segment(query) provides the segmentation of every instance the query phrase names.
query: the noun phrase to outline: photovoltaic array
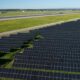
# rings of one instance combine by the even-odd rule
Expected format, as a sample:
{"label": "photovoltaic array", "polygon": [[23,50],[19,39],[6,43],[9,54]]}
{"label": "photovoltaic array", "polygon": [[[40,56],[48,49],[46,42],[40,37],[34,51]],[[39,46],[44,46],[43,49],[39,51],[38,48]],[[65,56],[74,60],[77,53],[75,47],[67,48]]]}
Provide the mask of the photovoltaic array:
{"label": "photovoltaic array", "polygon": [[[16,35],[12,35],[9,37],[4,37],[1,39],[0,40],[0,50],[5,50],[3,51],[7,52],[12,48],[16,47],[17,48],[21,46],[23,42],[29,40],[29,39],[33,39],[33,48],[25,48],[23,53],[20,54],[20,53],[15,54],[14,58],[14,62],[13,63],[12,68],[8,69],[9,68],[0,68],[0,77],[16,79],[29,80],[80,80],[80,20],[76,21],[68,22],[67,23],[55,25],[56,26],[45,27],[47,28],[38,29],[30,31],[30,33],[20,33]],[[34,37],[36,33],[38,33],[43,36],[43,39],[38,40],[34,40]]]}

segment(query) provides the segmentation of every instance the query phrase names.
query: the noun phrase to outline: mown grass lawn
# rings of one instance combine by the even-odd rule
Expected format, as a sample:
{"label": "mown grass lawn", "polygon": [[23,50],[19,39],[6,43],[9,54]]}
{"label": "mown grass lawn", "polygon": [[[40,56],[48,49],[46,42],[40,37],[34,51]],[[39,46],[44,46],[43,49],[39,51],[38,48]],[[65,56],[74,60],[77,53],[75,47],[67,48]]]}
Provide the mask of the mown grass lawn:
{"label": "mown grass lawn", "polygon": [[56,16],[52,16],[38,17],[32,18],[22,19],[10,20],[4,21],[0,21],[0,34],[2,32],[14,30],[25,28],[36,26],[50,23],[54,23],[60,21],[65,21],[70,19],[79,18],[80,18],[80,14],[67,14],[69,15]]}

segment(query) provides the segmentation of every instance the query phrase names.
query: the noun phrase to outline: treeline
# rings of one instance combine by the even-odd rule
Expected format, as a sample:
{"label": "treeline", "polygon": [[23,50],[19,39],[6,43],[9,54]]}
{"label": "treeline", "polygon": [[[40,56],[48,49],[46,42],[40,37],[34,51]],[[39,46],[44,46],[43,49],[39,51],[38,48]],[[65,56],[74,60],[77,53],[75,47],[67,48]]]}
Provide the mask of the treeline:
{"label": "treeline", "polygon": [[0,11],[24,11],[22,10],[27,11],[59,11],[64,10],[62,11],[67,10],[71,10],[75,11],[76,10],[80,10],[80,9],[0,9]]}

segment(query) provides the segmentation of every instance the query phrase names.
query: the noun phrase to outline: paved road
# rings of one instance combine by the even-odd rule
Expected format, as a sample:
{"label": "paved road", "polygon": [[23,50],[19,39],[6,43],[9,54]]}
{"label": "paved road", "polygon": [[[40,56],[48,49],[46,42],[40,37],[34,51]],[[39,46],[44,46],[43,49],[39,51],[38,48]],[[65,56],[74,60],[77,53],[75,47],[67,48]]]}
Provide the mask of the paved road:
{"label": "paved road", "polygon": [[0,17],[0,21],[9,20],[17,19],[30,18],[37,17],[50,16],[54,16],[59,15],[57,16],[63,15],[67,15],[65,14],[56,14],[52,15],[40,15],[28,16],[17,16],[5,17]]}

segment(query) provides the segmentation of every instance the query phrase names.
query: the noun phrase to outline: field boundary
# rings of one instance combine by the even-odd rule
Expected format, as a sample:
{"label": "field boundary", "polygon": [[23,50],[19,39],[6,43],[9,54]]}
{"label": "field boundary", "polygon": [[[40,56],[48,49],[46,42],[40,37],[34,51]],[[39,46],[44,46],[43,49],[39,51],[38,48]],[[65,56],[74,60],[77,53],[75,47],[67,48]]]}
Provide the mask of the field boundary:
{"label": "field boundary", "polygon": [[[46,15],[32,15],[32,16],[9,16],[9,17],[0,17],[0,21],[15,20],[15,19],[26,19],[26,18],[35,18],[35,17],[46,17],[46,16],[62,16],[62,15],[68,15],[68,14],[57,14],[57,15],[55,14],[54,15],[48,15],[47,13]],[[73,13],[73,14],[77,14],[77,13]],[[72,14],[72,13],[71,13]]]}
{"label": "field boundary", "polygon": [[[30,18],[39,17],[52,16],[57,16],[68,15],[68,13],[64,13],[66,14],[47,14],[43,15],[45,14],[38,15],[34,15],[28,16],[24,15],[18,16],[10,16],[0,17],[0,21],[5,21],[10,20],[21,19]],[[79,14],[77,13],[69,13],[72,14]]]}
{"label": "field boundary", "polygon": [[34,26],[32,27],[26,28],[15,30],[4,32],[0,33],[0,38],[6,36],[6,37],[11,35],[12,34],[23,33],[27,33],[31,30],[39,29],[42,28],[52,26],[60,24],[69,22],[74,21],[80,20],[80,18],[76,18],[74,19],[70,19],[66,21],[61,21],[53,23],[46,24],[38,26]]}

